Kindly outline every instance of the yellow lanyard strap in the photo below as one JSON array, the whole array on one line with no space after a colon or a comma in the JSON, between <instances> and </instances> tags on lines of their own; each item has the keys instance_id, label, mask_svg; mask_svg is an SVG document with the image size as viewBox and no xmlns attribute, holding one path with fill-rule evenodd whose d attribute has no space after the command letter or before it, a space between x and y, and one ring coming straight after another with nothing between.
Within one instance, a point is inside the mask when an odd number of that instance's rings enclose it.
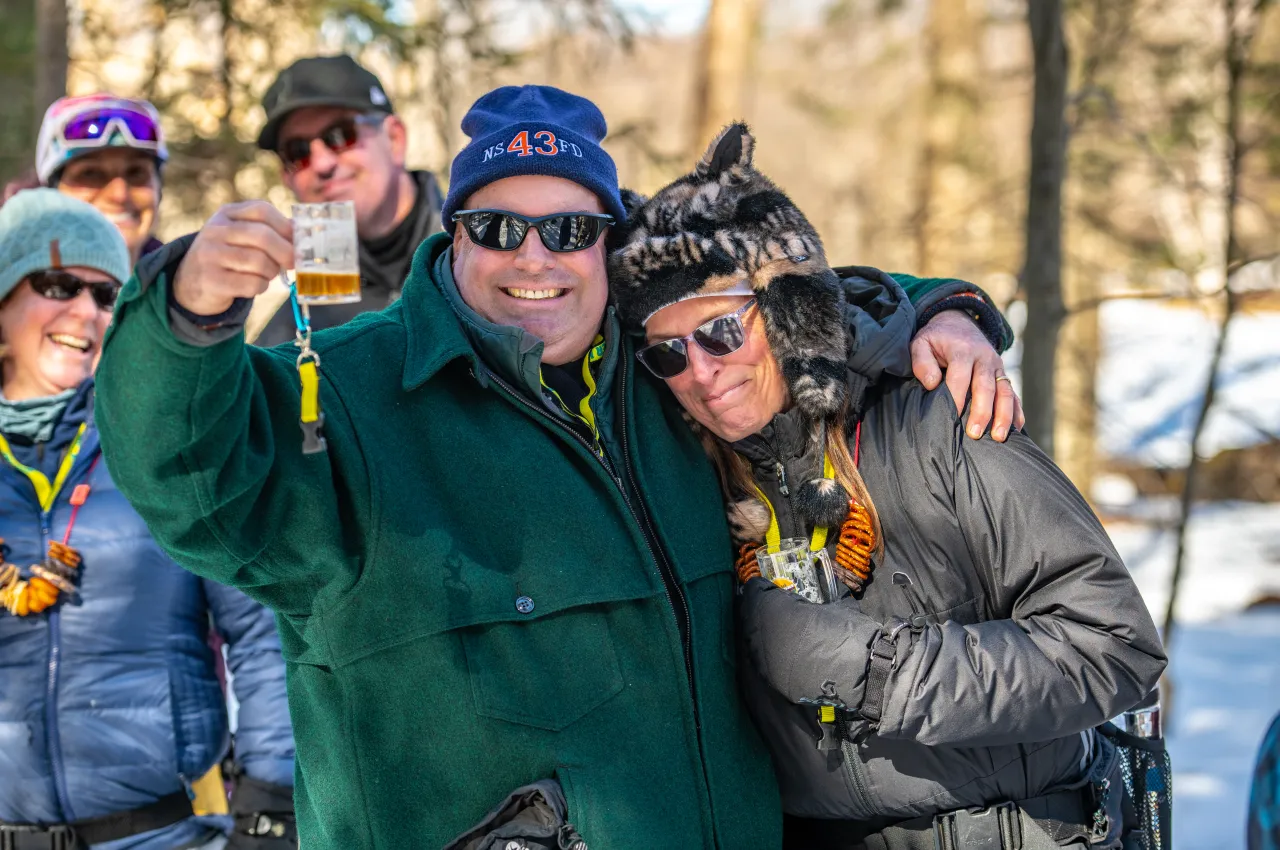
<instances>
[{"instance_id":1,"label":"yellow lanyard strap","mask_svg":"<svg viewBox=\"0 0 1280 850\"><path fill-rule=\"evenodd\" d=\"M0 453L11 466L29 479L35 489L42 511L46 512L51 509L70 472L79 453L84 435L87 429L87 423L82 423L58 469L54 480L51 484L47 477L41 472L24 465L16 459L7 441L0 435Z\"/></svg>"},{"instance_id":2,"label":"yellow lanyard strap","mask_svg":"<svg viewBox=\"0 0 1280 850\"><path fill-rule=\"evenodd\" d=\"M308 349L299 356L297 364L301 387L301 402L300 423L303 434L302 454L314 454L326 451L327 442L323 434L324 416L320 409L319 392L318 355Z\"/></svg>"},{"instance_id":3,"label":"yellow lanyard strap","mask_svg":"<svg viewBox=\"0 0 1280 850\"><path fill-rule=\"evenodd\" d=\"M319 416L319 401L318 397L319 385L318 373L315 361L307 360L298 365L301 382L301 421L305 423L317 422Z\"/></svg>"},{"instance_id":4,"label":"yellow lanyard strap","mask_svg":"<svg viewBox=\"0 0 1280 850\"><path fill-rule=\"evenodd\" d=\"M769 526L766 533L766 551L773 553L779 550L781 538L779 525L774 508L758 485L756 489L758 495L767 507L770 517ZM810 551L816 552L826 547L828 528L824 526L815 528L810 541ZM827 478L834 478L834 467L828 456L824 452L823 461L823 476Z\"/></svg>"}]
</instances>

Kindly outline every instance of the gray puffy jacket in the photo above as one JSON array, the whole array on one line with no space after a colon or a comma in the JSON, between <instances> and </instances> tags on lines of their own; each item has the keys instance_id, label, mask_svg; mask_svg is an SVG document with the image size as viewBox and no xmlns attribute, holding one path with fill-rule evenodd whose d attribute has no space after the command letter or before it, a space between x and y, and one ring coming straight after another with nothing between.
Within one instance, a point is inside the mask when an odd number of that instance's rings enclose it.
<instances>
[{"instance_id":1,"label":"gray puffy jacket","mask_svg":"<svg viewBox=\"0 0 1280 850\"><path fill-rule=\"evenodd\" d=\"M746 586L740 602L741 633L748 663L741 665L742 686L750 709L774 756L786 813L797 816L887 822L1035 796L1078 784L1090 759L1092 727L1137 704L1155 685L1167 662L1156 629L1121 559L1091 509L1066 477L1024 434L1014 432L1005 444L967 438L954 403L944 386L930 393L911 378L908 346L915 318L897 283L878 271L866 268L845 283L853 302L876 305L872 310L849 308L850 370L869 380L859 447L860 469L882 520L885 548L863 597L818 606L756 580ZM821 476L821 452L811 446L793 413L783 413L760 433L734 446L751 463L756 480L776 510L783 538L809 535L789 496L802 481ZM829 681L843 702L862 711L871 646L888 625L911 619L895 637L893 669L885 683L876 732L834 751L819 751L817 711L797 701L821 697Z\"/></svg>"}]
</instances>

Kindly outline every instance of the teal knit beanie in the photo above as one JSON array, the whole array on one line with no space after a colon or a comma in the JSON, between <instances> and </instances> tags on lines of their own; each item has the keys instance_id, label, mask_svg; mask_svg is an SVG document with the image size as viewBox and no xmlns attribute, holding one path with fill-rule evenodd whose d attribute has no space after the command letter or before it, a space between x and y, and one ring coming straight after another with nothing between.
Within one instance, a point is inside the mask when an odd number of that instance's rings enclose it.
<instances>
[{"instance_id":1,"label":"teal knit beanie","mask_svg":"<svg viewBox=\"0 0 1280 850\"><path fill-rule=\"evenodd\" d=\"M127 245L117 228L92 205L52 189L41 188L21 191L0 207L0 299L4 298L29 274L48 269L86 267L102 271L123 284L130 276L131 264Z\"/></svg>"}]
</instances>

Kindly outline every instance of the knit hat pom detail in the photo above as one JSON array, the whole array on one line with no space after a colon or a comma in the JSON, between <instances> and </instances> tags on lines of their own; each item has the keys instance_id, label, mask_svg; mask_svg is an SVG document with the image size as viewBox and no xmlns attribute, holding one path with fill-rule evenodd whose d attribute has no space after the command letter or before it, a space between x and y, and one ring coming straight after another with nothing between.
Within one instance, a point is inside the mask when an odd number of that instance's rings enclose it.
<instances>
[{"instance_id":1,"label":"knit hat pom detail","mask_svg":"<svg viewBox=\"0 0 1280 850\"><path fill-rule=\"evenodd\" d=\"M815 478L805 482L797 489L794 499L795 506L802 515L817 527L839 527L848 514L850 498L846 490L833 478Z\"/></svg>"}]
</instances>

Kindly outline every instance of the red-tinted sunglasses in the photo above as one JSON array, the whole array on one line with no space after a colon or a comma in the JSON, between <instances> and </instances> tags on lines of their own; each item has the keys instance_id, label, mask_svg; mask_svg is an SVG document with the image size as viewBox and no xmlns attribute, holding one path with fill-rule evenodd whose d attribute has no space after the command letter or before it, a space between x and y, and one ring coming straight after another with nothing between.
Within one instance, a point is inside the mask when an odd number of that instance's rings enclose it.
<instances>
[{"instance_id":1,"label":"red-tinted sunglasses","mask_svg":"<svg viewBox=\"0 0 1280 850\"><path fill-rule=\"evenodd\" d=\"M292 174L307 168L311 162L312 143L319 139L333 154L342 153L354 147L359 142L359 130L361 126L376 127L384 121L386 116L382 114L353 115L339 119L311 138L293 138L283 141L278 152L285 172Z\"/></svg>"}]
</instances>

